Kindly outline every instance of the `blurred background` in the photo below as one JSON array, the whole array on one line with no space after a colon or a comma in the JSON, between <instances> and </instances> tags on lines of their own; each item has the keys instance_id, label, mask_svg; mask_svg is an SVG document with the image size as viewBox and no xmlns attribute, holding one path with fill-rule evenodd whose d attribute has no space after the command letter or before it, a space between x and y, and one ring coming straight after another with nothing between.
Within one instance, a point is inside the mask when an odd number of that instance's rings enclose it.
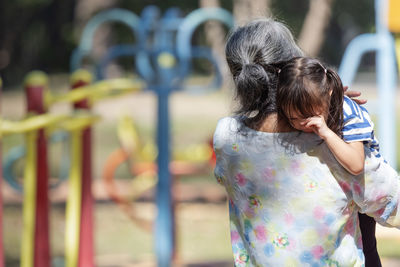
<instances>
[{"instance_id":1,"label":"blurred background","mask_svg":"<svg viewBox=\"0 0 400 267\"><path fill-rule=\"evenodd\" d=\"M79 46L84 28L95 15L114 8L127 10L139 16L149 6L155 6L161 15L172 7L180 8L182 18L199 8L220 7L231 13L238 25L259 17L272 16L288 25L301 48L308 54L338 68L349 41L361 34L376 32L374 0L347 1L343 0L191 0L184 1L164 0L76 0L66 1L44 0L0 1L0 75L3 81L3 92L1 98L1 117L10 120L21 120L27 116L27 102L24 90L24 80L31 70L40 70L48 74L48 88L54 94L62 95L70 92L71 58L74 50ZM216 66L203 59L192 59L192 71L186 74L184 86L169 95L170 141L172 161L186 161L192 164L187 172L174 174L172 190L175 216L175 243L173 266L232 266L228 213L224 189L217 184L213 176L213 157L210 146L214 129L218 119L231 113L234 107L232 85L223 62L223 44L230 27L214 22L206 22L195 29L190 42L194 45L210 48L222 74L221 87L201 91L201 84L209 85L216 76ZM94 261L96 266L156 266L157 258L154 249L157 239L150 225L156 219L155 184L144 184L134 169L136 163L151 162L156 159L157 113L158 100L154 90L149 89L114 98L106 98L92 105L91 111L102 118L92 129L92 191L95 202L93 211ZM66 204L69 190L68 181L59 178L67 160L62 156L69 151L65 146L66 140L48 145L49 179L54 186L49 190L50 207L49 223L51 266L65 266ZM3 235L5 266L20 266L23 243L23 195L17 186L4 181L2 186L3 202ZM105 23L96 30L91 51L81 64L96 77L97 67L112 46L119 44L131 44L137 41L125 24ZM377 92L375 70L375 52L363 55L352 89L359 90L368 101L367 107L376 112ZM396 231L379 228L377 233L379 250L385 266L400 266L400 234ZM135 147L142 149L141 156L134 156L113 167L111 176L107 171L124 142L118 129L124 120L128 120L136 142ZM110 79L119 77L142 80L130 57L120 57L110 61L103 71L103 78ZM3 168L13 150L25 145L24 134L5 135L2 140ZM22 184L25 160L23 155L9 165L16 183ZM73 113L71 103L59 103L48 108L50 112L56 114ZM199 90L184 90L195 85Z\"/></svg>"},{"instance_id":2,"label":"blurred background","mask_svg":"<svg viewBox=\"0 0 400 267\"><path fill-rule=\"evenodd\" d=\"M145 6L155 5L163 11L173 6L179 7L186 14L191 11L206 5L219 6L232 12L239 21L247 20L252 17L269 15L284 21L290 28L301 46L313 56L319 56L329 64L338 65L349 41L360 33L373 32L375 27L374 14L374 1L366 0L351 2L343 0L315 1L301 0L294 2L289 0L241 1L230 0L210 1L192 0L181 2L170 0L160 1L152 0L143 1L135 0L126 1L120 0L83 0L63 1L41 0L19 0L15 1L0 1L0 68L6 91L15 85L19 85L25 74L32 69L39 69L51 74L69 72L69 60L73 49L78 45L83 28L89 19L102 10L116 7L125 8L139 15ZM98 35L94 44L97 55L104 53L104 48L113 43L122 43L132 42L131 36L125 28L117 24L112 27L104 27ZM314 23L304 24L307 16L314 20ZM199 35L198 43L205 41L204 35ZM319 7L310 8L310 2L315 2ZM251 5L252 9L244 8L240 5ZM373 66L372 62L363 66ZM373 60L372 56L365 60Z\"/></svg>"}]
</instances>

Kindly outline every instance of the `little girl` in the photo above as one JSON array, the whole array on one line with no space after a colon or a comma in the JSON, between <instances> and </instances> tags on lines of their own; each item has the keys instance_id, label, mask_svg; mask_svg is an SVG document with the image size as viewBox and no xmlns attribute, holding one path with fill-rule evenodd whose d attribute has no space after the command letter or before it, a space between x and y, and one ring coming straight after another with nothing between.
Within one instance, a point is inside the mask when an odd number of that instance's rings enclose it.
<instances>
[{"instance_id":1,"label":"little girl","mask_svg":"<svg viewBox=\"0 0 400 267\"><path fill-rule=\"evenodd\" d=\"M298 57L286 62L279 64L279 77L277 99L280 117L286 120L295 129L305 132L315 132L326 144L339 163L351 174L356 175L363 173L365 160L364 149L372 155L390 168L382 158L379 152L379 144L374 135L373 124L366 109L360 106L343 94L343 86L337 73L331 69L325 67L316 59ZM375 233L375 221L370 217L359 213L360 225L363 236L364 252L366 259L367 266L381 266L376 247L376 241L370 233Z\"/></svg>"}]
</instances>

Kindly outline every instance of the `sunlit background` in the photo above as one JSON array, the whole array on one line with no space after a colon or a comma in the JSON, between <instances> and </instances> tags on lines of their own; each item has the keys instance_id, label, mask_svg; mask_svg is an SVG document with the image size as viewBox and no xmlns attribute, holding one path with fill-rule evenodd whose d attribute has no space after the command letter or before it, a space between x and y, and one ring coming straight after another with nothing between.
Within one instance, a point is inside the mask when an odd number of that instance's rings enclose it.
<instances>
[{"instance_id":1,"label":"sunlit background","mask_svg":"<svg viewBox=\"0 0 400 267\"><path fill-rule=\"evenodd\" d=\"M100 79L122 78L139 83L134 90L108 92L100 96L95 93L89 95L91 110L86 116L98 115L100 120L92 124L92 161L93 226L89 231L93 233L93 261L96 266L157 266L156 248L160 238L153 232L157 213L157 171L154 166L157 156L158 105L157 84L163 85L163 75L170 77L172 85L176 85L168 95L172 181L171 187L174 216L174 248L172 266L232 266L228 212L224 189L216 183L213 174L212 135L218 119L231 113L234 108L232 86L223 58L224 41L230 26L211 19L197 26L189 40L191 47L203 47L205 52L188 60L192 67L181 76L178 41L172 40L169 53L158 54L157 45L163 42L161 29L167 20L161 20L170 12L182 20L176 25L172 23L172 39L177 37L176 31L186 18L201 8L220 8L232 15L237 26L257 17L271 16L287 24L301 47L308 55L318 58L338 69L346 48L352 39L361 34L376 32L374 0L347 1L343 0L208 0L191 1L86 0L59 1L49 0L0 1L0 75L2 79L1 115L4 120L20 121L27 118L28 102L25 89L33 81L26 78L33 69L43 71L31 86L37 86L48 80L47 91L50 96L47 106L49 114L75 116L83 112L74 110L71 97L68 101L55 100L57 96L67 95L71 90L71 75L75 69L74 64L87 70L92 74L94 85ZM5 266L21 266L21 258L33 259L29 241L23 234L27 232L26 207L27 203L22 192L26 192L27 141L23 133L15 133L2 136L2 164L3 168L2 191L2 235ZM66 241L70 237L67 229L70 225L67 204L73 192L70 180L73 150L71 143L72 137L51 127L46 130L49 168L49 246L52 266L69 266L78 252L70 251ZM375 52L364 54L351 89L361 91L377 125L379 109ZM148 27L146 40L138 47L139 39L126 24L113 21L103 23L95 30L89 50L79 49L85 35L84 29L95 16L116 9L133 14ZM400 231L378 227L377 234L379 251L385 266L400 266ZM137 55L143 50L151 58L149 65L155 72L149 74ZM72 59L78 48L82 55L78 63ZM28 262L26 266L42 266ZM392 37L398 37L396 32L392 30ZM396 91L396 104L399 99Z\"/></svg>"}]
</instances>

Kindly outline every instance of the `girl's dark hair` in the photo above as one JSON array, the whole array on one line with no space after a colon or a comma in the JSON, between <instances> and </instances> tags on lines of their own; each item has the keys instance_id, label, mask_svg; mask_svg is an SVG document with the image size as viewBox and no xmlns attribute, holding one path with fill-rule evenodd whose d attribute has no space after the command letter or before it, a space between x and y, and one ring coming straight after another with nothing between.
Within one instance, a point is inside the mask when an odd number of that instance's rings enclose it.
<instances>
[{"instance_id":1,"label":"girl's dark hair","mask_svg":"<svg viewBox=\"0 0 400 267\"><path fill-rule=\"evenodd\" d=\"M287 120L291 111L296 111L305 118L316 115L321 107L325 110L329 111L327 115L327 126L334 132L342 137L343 117L343 102L344 92L342 83L337 73L332 69L324 67L318 60L304 57L298 57L279 64L280 70L278 82L278 86L277 101L279 118Z\"/></svg>"},{"instance_id":2,"label":"girl's dark hair","mask_svg":"<svg viewBox=\"0 0 400 267\"><path fill-rule=\"evenodd\" d=\"M302 56L302 52L295 43L292 35L285 25L270 18L255 20L241 27L236 28L228 38L225 51L228 65L231 72L236 89L236 95L239 105L235 113L244 119L246 125L256 130L260 125L269 114L277 112L276 98L277 70L272 64L278 62L288 60L294 57Z\"/></svg>"}]
</instances>

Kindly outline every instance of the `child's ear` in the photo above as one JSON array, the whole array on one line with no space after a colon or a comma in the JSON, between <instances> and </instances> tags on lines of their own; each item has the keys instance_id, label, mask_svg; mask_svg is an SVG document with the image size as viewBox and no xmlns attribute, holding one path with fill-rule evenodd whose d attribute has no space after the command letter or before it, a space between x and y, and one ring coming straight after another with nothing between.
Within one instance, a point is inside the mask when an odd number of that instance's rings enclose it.
<instances>
[{"instance_id":1,"label":"child's ear","mask_svg":"<svg viewBox=\"0 0 400 267\"><path fill-rule=\"evenodd\" d=\"M329 92L329 95L332 96L333 91L332 88Z\"/></svg>"}]
</instances>

